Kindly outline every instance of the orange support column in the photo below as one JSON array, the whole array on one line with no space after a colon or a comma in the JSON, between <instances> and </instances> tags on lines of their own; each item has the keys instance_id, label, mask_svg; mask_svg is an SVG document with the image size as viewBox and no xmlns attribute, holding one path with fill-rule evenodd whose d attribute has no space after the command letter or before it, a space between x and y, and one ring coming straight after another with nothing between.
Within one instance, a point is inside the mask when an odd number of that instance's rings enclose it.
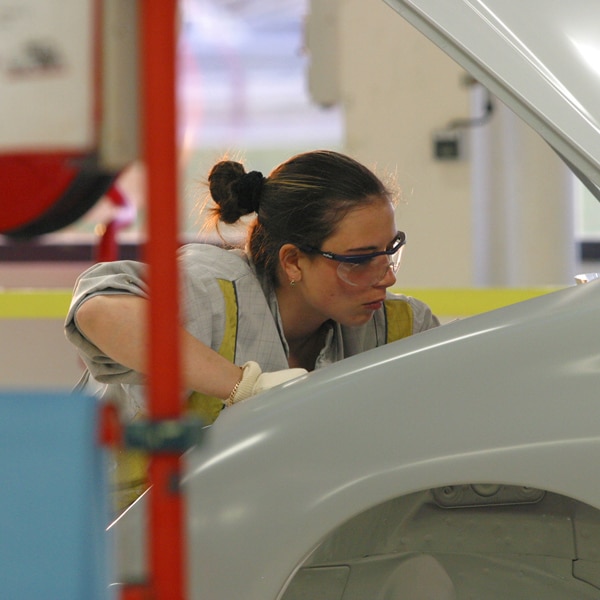
<instances>
[{"instance_id":1,"label":"orange support column","mask_svg":"<svg viewBox=\"0 0 600 600\"><path fill-rule=\"evenodd\" d=\"M141 0L142 119L143 153L147 172L148 194L148 240L145 259L149 266L150 311L149 420L177 419L181 413L181 386L178 330L179 320L179 286L176 253L178 242L178 197L176 87L177 0ZM149 565L151 576L151 600L182 600L186 594L186 573L184 519L184 501L178 486L180 478L180 457L178 452L163 452L151 455L150 466Z\"/></svg>"}]
</instances>

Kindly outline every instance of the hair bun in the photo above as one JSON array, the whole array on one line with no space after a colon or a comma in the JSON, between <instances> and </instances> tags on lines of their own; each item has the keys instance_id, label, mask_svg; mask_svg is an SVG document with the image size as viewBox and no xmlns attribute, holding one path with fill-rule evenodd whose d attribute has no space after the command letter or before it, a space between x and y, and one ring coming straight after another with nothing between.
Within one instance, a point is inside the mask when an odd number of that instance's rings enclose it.
<instances>
[{"instance_id":1,"label":"hair bun","mask_svg":"<svg viewBox=\"0 0 600 600\"><path fill-rule=\"evenodd\" d=\"M258 212L260 204L260 199L265 179L260 171L252 171L245 174L231 184L232 191L237 197L238 206L247 213Z\"/></svg>"}]
</instances>

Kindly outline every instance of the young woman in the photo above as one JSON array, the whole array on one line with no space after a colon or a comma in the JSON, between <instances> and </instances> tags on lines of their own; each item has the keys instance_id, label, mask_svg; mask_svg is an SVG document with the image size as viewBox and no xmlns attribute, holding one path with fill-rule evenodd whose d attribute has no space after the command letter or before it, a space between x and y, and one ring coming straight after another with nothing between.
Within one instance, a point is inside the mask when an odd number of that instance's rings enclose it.
<instances>
[{"instance_id":1,"label":"young woman","mask_svg":"<svg viewBox=\"0 0 600 600\"><path fill-rule=\"evenodd\" d=\"M211 424L223 409L275 385L344 358L438 325L438 321L426 305L416 299L387 292L393 284L406 236L395 228L393 196L368 168L340 153L316 150L292 157L266 177L255 171L248 173L240 163L222 160L212 168L208 180L214 220L230 224L255 212L245 250L190 243L180 250L182 332L182 372L189 408ZM147 346L146 335L147 290L143 263L119 261L94 265L79 277L66 323L66 336L77 348L88 369L81 383L87 391L119 402L124 419L144 414L144 379ZM117 464L117 510L125 507L145 489L145 463L139 456L122 453Z\"/></svg>"},{"instance_id":2,"label":"young woman","mask_svg":"<svg viewBox=\"0 0 600 600\"><path fill-rule=\"evenodd\" d=\"M222 408L290 378L397 339L439 325L427 306L415 299L387 292L393 284L406 236L396 230L393 198L384 185L369 169L349 157L328 150L299 154L279 166L267 177L255 171L247 173L240 163L222 160L213 167L208 178L215 220L234 224L244 215L255 213L245 250L228 250L205 244L188 244L179 251L182 283L182 368L185 387L194 392L196 409L212 401L212 420ZM122 398L132 414L140 411L146 358L146 289L143 263L119 261L94 265L79 277L66 323L66 336L78 349L93 379L109 386L112 396Z\"/></svg>"}]
</instances>

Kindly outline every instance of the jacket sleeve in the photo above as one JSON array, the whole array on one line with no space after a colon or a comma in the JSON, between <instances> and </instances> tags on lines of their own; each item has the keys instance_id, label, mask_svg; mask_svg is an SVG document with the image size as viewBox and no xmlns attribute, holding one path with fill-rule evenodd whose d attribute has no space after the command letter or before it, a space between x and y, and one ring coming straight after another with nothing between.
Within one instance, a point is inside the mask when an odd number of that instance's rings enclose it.
<instances>
[{"instance_id":1,"label":"jacket sleeve","mask_svg":"<svg viewBox=\"0 0 600 600\"><path fill-rule=\"evenodd\" d=\"M117 294L131 294L147 298L147 286L144 279L146 267L141 263L133 261L116 261L108 263L99 263L82 273L76 282L72 299L65 323L65 334L67 338L76 348L82 360L92 376L98 381L104 383L131 383L136 384L143 383L144 376L116 362L106 355L82 334L77 324L77 311L88 299L96 295Z\"/></svg>"}]
</instances>

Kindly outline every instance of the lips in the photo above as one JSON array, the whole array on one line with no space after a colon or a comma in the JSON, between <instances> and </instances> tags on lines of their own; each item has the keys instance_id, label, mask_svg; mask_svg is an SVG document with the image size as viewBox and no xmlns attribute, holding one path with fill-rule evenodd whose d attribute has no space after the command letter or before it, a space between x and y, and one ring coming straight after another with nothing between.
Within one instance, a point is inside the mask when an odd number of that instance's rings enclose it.
<instances>
[{"instance_id":1,"label":"lips","mask_svg":"<svg viewBox=\"0 0 600 600\"><path fill-rule=\"evenodd\" d=\"M384 299L380 299L371 302L365 303L364 302L363 306L371 310L375 310L379 309L383 305Z\"/></svg>"}]
</instances>

